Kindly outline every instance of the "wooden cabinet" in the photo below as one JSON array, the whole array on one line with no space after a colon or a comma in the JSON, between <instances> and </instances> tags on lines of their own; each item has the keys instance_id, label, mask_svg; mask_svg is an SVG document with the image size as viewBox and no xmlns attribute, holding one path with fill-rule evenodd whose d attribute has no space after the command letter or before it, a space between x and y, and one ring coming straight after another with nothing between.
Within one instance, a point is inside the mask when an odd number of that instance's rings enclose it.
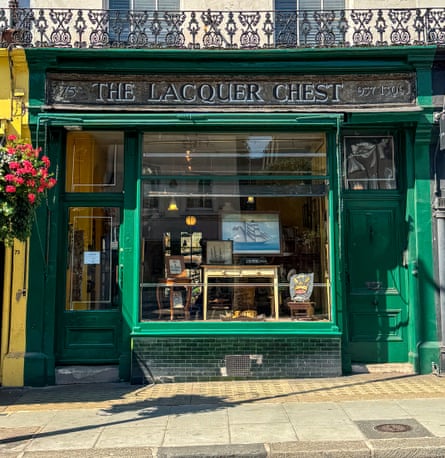
<instances>
[{"instance_id":1,"label":"wooden cabinet","mask_svg":"<svg viewBox=\"0 0 445 458\"><path fill-rule=\"evenodd\" d=\"M209 279L231 279L236 281L238 279L264 279L273 291L271 309L271 314L277 321L279 318L279 281L278 270L279 266L275 265L202 265L203 279L203 319L207 321L208 297ZM243 288L234 284L233 288ZM253 287L256 285L250 285Z\"/></svg>"}]
</instances>

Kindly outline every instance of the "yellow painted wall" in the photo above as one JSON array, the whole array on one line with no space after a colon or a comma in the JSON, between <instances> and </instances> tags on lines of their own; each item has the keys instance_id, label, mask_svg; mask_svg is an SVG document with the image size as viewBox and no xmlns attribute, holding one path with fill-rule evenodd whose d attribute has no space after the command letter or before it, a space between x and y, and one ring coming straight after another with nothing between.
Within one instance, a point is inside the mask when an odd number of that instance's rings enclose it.
<instances>
[{"instance_id":1,"label":"yellow painted wall","mask_svg":"<svg viewBox=\"0 0 445 458\"><path fill-rule=\"evenodd\" d=\"M2 322L0 353L0 383L4 386L24 386L24 363L26 347L26 318L28 270L27 272L28 244L16 240L12 246L5 249L4 288L1 311L1 324ZM29 76L24 49L0 49L0 100L0 135L13 135L30 141L30 134L28 123L27 103L29 92Z\"/></svg>"}]
</instances>

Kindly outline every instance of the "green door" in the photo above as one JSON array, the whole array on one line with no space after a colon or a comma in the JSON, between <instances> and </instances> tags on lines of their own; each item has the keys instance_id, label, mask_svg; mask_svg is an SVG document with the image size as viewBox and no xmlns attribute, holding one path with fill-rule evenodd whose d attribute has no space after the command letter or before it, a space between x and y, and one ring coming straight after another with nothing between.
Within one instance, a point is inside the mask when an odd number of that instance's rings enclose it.
<instances>
[{"instance_id":1,"label":"green door","mask_svg":"<svg viewBox=\"0 0 445 458\"><path fill-rule=\"evenodd\" d=\"M122 328L119 260L120 209L116 207L79 207L68 208L68 248L66 256L65 297L63 308L59 314L58 327L57 364L117 364L120 353L121 332Z\"/></svg>"},{"instance_id":2,"label":"green door","mask_svg":"<svg viewBox=\"0 0 445 458\"><path fill-rule=\"evenodd\" d=\"M407 332L408 326L407 272L404 266L404 252L406 244L406 225L401 214L401 202L397 200L386 200L369 202L363 200L345 201L346 231L346 283L348 319L349 348L352 362L369 363L406 362L408 358Z\"/></svg>"}]
</instances>

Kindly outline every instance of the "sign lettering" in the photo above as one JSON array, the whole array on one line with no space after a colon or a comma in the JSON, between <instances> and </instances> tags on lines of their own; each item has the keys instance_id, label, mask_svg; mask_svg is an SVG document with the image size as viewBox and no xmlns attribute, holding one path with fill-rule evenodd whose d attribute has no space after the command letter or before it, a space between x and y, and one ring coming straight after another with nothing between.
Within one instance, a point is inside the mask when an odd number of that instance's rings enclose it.
<instances>
[{"instance_id":1,"label":"sign lettering","mask_svg":"<svg viewBox=\"0 0 445 458\"><path fill-rule=\"evenodd\" d=\"M305 106L349 106L399 104L415 104L415 79L413 74L370 75L320 76L300 76L294 77L272 76L268 78L251 77L209 76L183 77L152 75L133 77L125 75L85 75L49 74L48 79L46 100L49 105L81 105L99 109L105 106L124 106L128 108L135 107L181 109L185 107L207 108L230 107L271 107L275 109Z\"/></svg>"}]
</instances>

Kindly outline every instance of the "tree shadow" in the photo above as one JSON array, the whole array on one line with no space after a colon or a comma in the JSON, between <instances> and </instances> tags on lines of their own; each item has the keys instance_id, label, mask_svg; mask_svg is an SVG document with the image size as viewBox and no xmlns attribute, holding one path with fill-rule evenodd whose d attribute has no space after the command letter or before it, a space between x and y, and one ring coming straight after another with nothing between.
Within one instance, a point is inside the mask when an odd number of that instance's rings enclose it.
<instances>
[{"instance_id":1,"label":"tree shadow","mask_svg":"<svg viewBox=\"0 0 445 458\"><path fill-rule=\"evenodd\" d=\"M225 401L222 397L193 395L189 396L190 404L183 404L183 395L166 398L158 398L156 406L154 402L144 400L122 404L117 403L108 408L99 409L96 415L106 417L133 412L135 415L130 418L127 417L113 421L104 420L104 422L40 432L28 434L16 435L12 437L7 437L0 440L0 445L13 443L74 433L91 430L98 428L127 424L133 424L148 419L152 419L172 415L180 416L190 414L197 414L213 412L234 406L234 403Z\"/></svg>"}]
</instances>

